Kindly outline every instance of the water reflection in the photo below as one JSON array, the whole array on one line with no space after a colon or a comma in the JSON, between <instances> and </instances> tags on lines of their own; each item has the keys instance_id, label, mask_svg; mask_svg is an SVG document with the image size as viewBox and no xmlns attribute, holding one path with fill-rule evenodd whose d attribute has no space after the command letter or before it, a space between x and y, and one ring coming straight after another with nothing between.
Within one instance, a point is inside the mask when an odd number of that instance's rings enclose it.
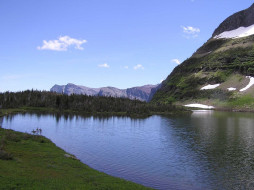
<instances>
[{"instance_id":1,"label":"water reflection","mask_svg":"<svg viewBox=\"0 0 254 190\"><path fill-rule=\"evenodd\" d=\"M175 118L174 129L173 136L170 130L170 138L177 142L174 144L180 144L179 148L179 152L184 152L183 155L187 154L190 158L181 160L184 168L193 166L192 170L195 170L195 179L203 185L207 183L203 188L222 189L247 189L253 185L254 173L254 141L253 137L254 133L254 115L246 113L245 114L239 113L217 112L210 111L206 112L197 111L193 113L190 118ZM187 162L191 159L191 163ZM188 166L184 166L186 162ZM167 133L164 130L163 133Z\"/></svg>"},{"instance_id":2,"label":"water reflection","mask_svg":"<svg viewBox=\"0 0 254 190\"><path fill-rule=\"evenodd\" d=\"M3 119L3 117L0 117L0 127L2 127Z\"/></svg>"},{"instance_id":3,"label":"water reflection","mask_svg":"<svg viewBox=\"0 0 254 190\"><path fill-rule=\"evenodd\" d=\"M42 134L50 139L63 149L75 155L83 162L100 171L158 189L252 189L254 176L254 115L247 113L235 113L206 111L196 111L190 116L174 116L168 117L154 116L144 119L133 119L126 117L81 116L64 114L65 115L54 114L50 115L46 114L19 114L6 116L0 123L2 122L3 127L25 132L38 128L42 128Z\"/></svg>"}]
</instances>

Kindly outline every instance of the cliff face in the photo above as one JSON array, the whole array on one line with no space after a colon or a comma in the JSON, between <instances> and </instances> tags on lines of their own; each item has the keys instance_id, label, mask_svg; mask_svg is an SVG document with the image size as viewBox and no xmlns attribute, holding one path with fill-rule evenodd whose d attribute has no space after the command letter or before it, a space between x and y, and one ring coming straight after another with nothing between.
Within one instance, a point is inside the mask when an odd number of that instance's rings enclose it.
<instances>
[{"instance_id":1,"label":"cliff face","mask_svg":"<svg viewBox=\"0 0 254 190\"><path fill-rule=\"evenodd\" d=\"M157 91L162 87L162 83L158 85L157 86L152 88L150 94L148 98L148 102L150 102Z\"/></svg>"},{"instance_id":2,"label":"cliff face","mask_svg":"<svg viewBox=\"0 0 254 190\"><path fill-rule=\"evenodd\" d=\"M87 87L73 84L70 83L66 85L55 85L49 90L52 92L62 93L70 95L73 94L82 94L87 95L94 96L98 95L99 96L124 97L122 98L137 99L142 101L146 101L151 100L151 93L152 91L154 95L154 91L158 89L158 85L148 85L137 87L130 88L126 89L120 89L113 87L92 88Z\"/></svg>"},{"instance_id":3,"label":"cliff face","mask_svg":"<svg viewBox=\"0 0 254 190\"><path fill-rule=\"evenodd\" d=\"M127 98L126 91L126 90L119 89L114 87L102 87L104 88L100 88L100 90L98 94L98 96L105 96L120 97Z\"/></svg>"},{"instance_id":4,"label":"cliff face","mask_svg":"<svg viewBox=\"0 0 254 190\"><path fill-rule=\"evenodd\" d=\"M127 96L132 99L135 99L135 97L139 97L137 99L141 100L145 100L147 101L151 100L149 98L153 89L154 89L159 85L144 85L146 86L136 87L130 88L126 90Z\"/></svg>"},{"instance_id":5,"label":"cliff face","mask_svg":"<svg viewBox=\"0 0 254 190\"><path fill-rule=\"evenodd\" d=\"M64 91L64 89L65 85L55 85L49 90L52 92L63 93Z\"/></svg>"},{"instance_id":6,"label":"cliff face","mask_svg":"<svg viewBox=\"0 0 254 190\"><path fill-rule=\"evenodd\" d=\"M213 37L222 33L226 31L229 31L234 30L240 27L246 27L250 26L254 24L254 3L252 6L247 9L244 10L236 13L229 17L221 23L217 29L216 28L212 36Z\"/></svg>"}]
</instances>

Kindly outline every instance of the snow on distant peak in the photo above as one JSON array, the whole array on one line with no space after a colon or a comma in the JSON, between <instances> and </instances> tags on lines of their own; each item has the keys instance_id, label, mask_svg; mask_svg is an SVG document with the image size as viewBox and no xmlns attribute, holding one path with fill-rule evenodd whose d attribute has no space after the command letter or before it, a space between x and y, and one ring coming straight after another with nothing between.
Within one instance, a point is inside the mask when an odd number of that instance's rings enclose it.
<instances>
[{"instance_id":1,"label":"snow on distant peak","mask_svg":"<svg viewBox=\"0 0 254 190\"><path fill-rule=\"evenodd\" d=\"M219 85L220 87L220 84L216 84L212 85L209 84L209 85L203 87L199 90L205 90L214 89L218 87Z\"/></svg>"},{"instance_id":2,"label":"snow on distant peak","mask_svg":"<svg viewBox=\"0 0 254 190\"><path fill-rule=\"evenodd\" d=\"M185 105L185 107L197 108L208 109L215 109L213 108L215 107L206 105L200 104L187 104L189 105Z\"/></svg>"},{"instance_id":3,"label":"snow on distant peak","mask_svg":"<svg viewBox=\"0 0 254 190\"><path fill-rule=\"evenodd\" d=\"M214 38L216 39L229 38L239 38L249 36L254 34L254 25L250 25L252 26L244 27L240 27L234 30L228 31L226 31L220 34L215 36Z\"/></svg>"},{"instance_id":4,"label":"snow on distant peak","mask_svg":"<svg viewBox=\"0 0 254 190\"><path fill-rule=\"evenodd\" d=\"M242 92L248 89L253 85L254 85L254 77L248 76L245 77L250 79L250 80L249 84L244 88L239 91Z\"/></svg>"}]
</instances>

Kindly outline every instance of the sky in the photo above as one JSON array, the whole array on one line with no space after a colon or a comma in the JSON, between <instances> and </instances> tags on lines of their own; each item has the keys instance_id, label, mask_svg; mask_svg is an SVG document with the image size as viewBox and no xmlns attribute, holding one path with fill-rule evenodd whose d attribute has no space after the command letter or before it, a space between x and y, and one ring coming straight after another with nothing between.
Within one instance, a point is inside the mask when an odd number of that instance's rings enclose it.
<instances>
[{"instance_id":1,"label":"sky","mask_svg":"<svg viewBox=\"0 0 254 190\"><path fill-rule=\"evenodd\" d=\"M28 89L49 90L55 84L63 85L69 83L91 87L98 87L113 86L121 89L148 84L158 84L168 76L176 66L192 55L195 51L209 39L217 26L226 18L236 12L248 8L254 2L250 0L153 0L45 0L41 1L29 0L0 0L0 92L9 91L19 91Z\"/></svg>"}]
</instances>

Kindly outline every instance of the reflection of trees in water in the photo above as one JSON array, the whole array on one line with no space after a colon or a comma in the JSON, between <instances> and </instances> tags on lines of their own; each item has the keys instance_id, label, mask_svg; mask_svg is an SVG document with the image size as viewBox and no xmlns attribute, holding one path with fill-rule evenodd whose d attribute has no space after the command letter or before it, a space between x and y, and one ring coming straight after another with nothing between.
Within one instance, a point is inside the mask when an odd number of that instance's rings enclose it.
<instances>
[{"instance_id":1,"label":"reflection of trees in water","mask_svg":"<svg viewBox=\"0 0 254 190\"><path fill-rule=\"evenodd\" d=\"M62 119L64 119L65 122L69 121L71 122L74 118L77 121L82 121L84 122L89 120L90 121L91 119L97 122L106 123L110 121L114 121L119 119L124 120L131 120L133 122L141 122L145 120L143 119L136 119L125 116L117 116L97 115L93 116L89 115L83 115L65 114L55 114L54 116L56 119L57 123Z\"/></svg>"},{"instance_id":2,"label":"reflection of trees in water","mask_svg":"<svg viewBox=\"0 0 254 190\"><path fill-rule=\"evenodd\" d=\"M100 122L104 124L106 124L110 121L112 121L113 122L119 120L117 119L126 120L131 120L131 122L137 125L138 125L146 120L145 119L135 118L131 118L126 116L122 116L102 115L97 115L93 116L90 114L80 114L60 113L54 113L36 112L28 112L24 113L19 113L19 115L24 116L36 117L39 119L44 119L42 118L46 116L49 117L53 117L56 121L57 125L58 124L62 121L67 122L73 122L74 120L77 122L88 122L93 121ZM7 120L11 122L15 115L18 115L16 114L11 114L6 116L5 116Z\"/></svg>"},{"instance_id":3,"label":"reflection of trees in water","mask_svg":"<svg viewBox=\"0 0 254 190\"><path fill-rule=\"evenodd\" d=\"M2 127L3 119L3 117L0 117L0 129Z\"/></svg>"},{"instance_id":4,"label":"reflection of trees in water","mask_svg":"<svg viewBox=\"0 0 254 190\"><path fill-rule=\"evenodd\" d=\"M192 158L190 159L195 159L195 164L199 163L199 167L203 170L204 173L209 173L209 177L206 182L220 189L245 189L249 187L254 178L254 114L243 113L216 112L212 113L207 111L207 114L200 112L201 113L196 112L189 118L183 118L165 119L161 120L166 124L170 123L166 120L170 120L171 130L173 130L174 135L170 134L171 141L173 140L179 144L184 151L191 152ZM168 132L164 130L163 132Z\"/></svg>"},{"instance_id":5,"label":"reflection of trees in water","mask_svg":"<svg viewBox=\"0 0 254 190\"><path fill-rule=\"evenodd\" d=\"M9 114L5 116L6 120L11 122L13 119L15 115L16 114Z\"/></svg>"}]
</instances>

